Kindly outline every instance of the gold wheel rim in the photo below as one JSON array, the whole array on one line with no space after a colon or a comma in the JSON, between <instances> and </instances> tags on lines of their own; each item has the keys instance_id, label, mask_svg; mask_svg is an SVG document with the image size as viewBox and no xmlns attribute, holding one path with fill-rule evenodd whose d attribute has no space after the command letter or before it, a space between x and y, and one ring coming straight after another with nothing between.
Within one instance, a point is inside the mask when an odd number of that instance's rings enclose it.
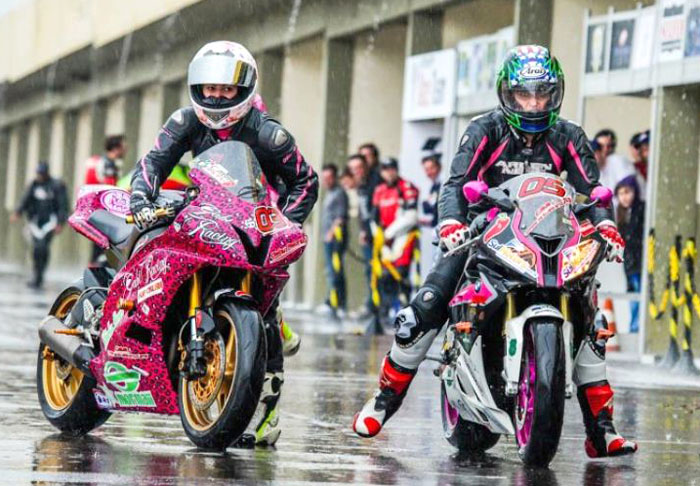
<instances>
[{"instance_id":1,"label":"gold wheel rim","mask_svg":"<svg viewBox=\"0 0 700 486\"><path fill-rule=\"evenodd\" d=\"M84 375L83 373L53 353L47 352L48 348L44 346L44 352L41 357L42 361L42 382L44 395L48 404L53 410L58 411L66 409L73 401L81 385ZM52 314L59 319L65 318L77 301L79 297L80 293L75 293L66 297L60 304L58 309Z\"/></svg>"},{"instance_id":2,"label":"gold wheel rim","mask_svg":"<svg viewBox=\"0 0 700 486\"><path fill-rule=\"evenodd\" d=\"M231 396L237 363L236 346L237 335L231 315L223 311L218 311L215 317L223 323L228 325L229 331L228 336L225 341L225 349L220 348L225 340L208 338L205 344L205 357L207 365L207 375L197 380L188 380L184 378L181 382L181 392L184 415L190 426L199 431L206 431L216 424ZM225 358L222 374L221 360L222 351Z\"/></svg>"}]
</instances>

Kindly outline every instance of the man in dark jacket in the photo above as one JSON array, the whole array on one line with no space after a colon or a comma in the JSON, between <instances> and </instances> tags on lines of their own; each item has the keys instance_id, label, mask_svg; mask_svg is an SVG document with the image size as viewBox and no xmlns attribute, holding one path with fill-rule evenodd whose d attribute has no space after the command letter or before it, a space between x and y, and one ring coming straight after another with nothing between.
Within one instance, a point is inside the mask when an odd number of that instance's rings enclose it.
<instances>
[{"instance_id":1,"label":"man in dark jacket","mask_svg":"<svg viewBox=\"0 0 700 486\"><path fill-rule=\"evenodd\" d=\"M459 150L452 162L449 178L442 187L439 198L439 232L441 246L448 250L456 249L470 237L469 224L470 210L462 192L465 182L480 180L492 188L520 174L532 172L567 173L568 182L580 193L594 197L601 191L595 159L581 126L558 118L563 95L563 74L558 62L544 46L518 46L507 53L496 84L500 108L473 119L460 140ZM467 254L461 253L439 259L409 306L399 312L395 324L397 330L392 348L382 363L379 389L354 418L353 427L358 436L371 437L379 433L385 422L397 411L418 368L438 332L448 318L448 305L466 263ZM616 434L612 419L612 390L606 378L604 347L595 337L594 324L595 309L581 296L585 313L573 317L587 327L587 333L579 346L573 370L586 430L585 450L590 457L599 457L633 453L638 446ZM590 216L598 231L608 244L608 259L621 261L625 243L613 223L610 209L596 208Z\"/></svg>"},{"instance_id":2,"label":"man in dark jacket","mask_svg":"<svg viewBox=\"0 0 700 486\"><path fill-rule=\"evenodd\" d=\"M196 156L218 143L235 140L248 144L256 156L268 181L282 180L286 191L278 203L282 213L294 223L301 226L311 212L318 195L318 176L299 151L293 137L281 124L253 106L257 83L257 66L251 54L241 44L225 41L208 43L198 51L189 65L188 82L192 106L175 111L158 133L154 147L138 163L131 182L132 191L130 207L136 223L141 229L157 222L154 203L160 187L185 152L190 151ZM277 411L277 405L283 380L283 359L280 326L281 317L276 304L264 318L266 324L268 351L267 371L261 397L262 417L256 428L256 443L270 445L275 443L280 433Z\"/></svg>"},{"instance_id":3,"label":"man in dark jacket","mask_svg":"<svg viewBox=\"0 0 700 486\"><path fill-rule=\"evenodd\" d=\"M65 186L62 181L50 177L48 163L43 161L38 164L35 178L27 188L16 211L12 214L11 221L16 223L23 214L26 218L33 248L33 279L28 282L28 287L38 289L43 285L43 276L49 261L50 251L50 244L53 236L61 231L67 217L67 195Z\"/></svg>"}]
</instances>

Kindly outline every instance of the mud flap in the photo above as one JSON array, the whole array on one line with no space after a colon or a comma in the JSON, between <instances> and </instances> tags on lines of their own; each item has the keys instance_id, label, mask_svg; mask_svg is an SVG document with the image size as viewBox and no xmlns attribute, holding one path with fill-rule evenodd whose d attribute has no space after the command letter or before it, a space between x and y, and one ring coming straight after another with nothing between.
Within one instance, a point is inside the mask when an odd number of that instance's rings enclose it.
<instances>
[{"instance_id":1,"label":"mud flap","mask_svg":"<svg viewBox=\"0 0 700 486\"><path fill-rule=\"evenodd\" d=\"M456 365L445 367L441 376L448 400L453 407L458 410L462 419L486 426L492 433L513 435L514 431L512 423L508 414L497 406L489 389L483 365L481 335L475 341L469 354L463 348L458 358Z\"/></svg>"}]
</instances>

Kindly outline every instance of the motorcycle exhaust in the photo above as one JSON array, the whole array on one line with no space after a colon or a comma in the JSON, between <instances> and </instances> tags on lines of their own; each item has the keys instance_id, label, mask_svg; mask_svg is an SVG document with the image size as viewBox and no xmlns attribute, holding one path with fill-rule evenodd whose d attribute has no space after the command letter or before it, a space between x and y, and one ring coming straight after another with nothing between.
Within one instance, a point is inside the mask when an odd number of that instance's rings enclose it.
<instances>
[{"instance_id":1,"label":"motorcycle exhaust","mask_svg":"<svg viewBox=\"0 0 700 486\"><path fill-rule=\"evenodd\" d=\"M83 345L85 341L77 336L63 333L72 329L67 327L62 321L53 316L47 316L40 324L38 333L41 341L62 358L88 376L93 377L89 367L89 363L94 357L93 350L87 346Z\"/></svg>"}]
</instances>

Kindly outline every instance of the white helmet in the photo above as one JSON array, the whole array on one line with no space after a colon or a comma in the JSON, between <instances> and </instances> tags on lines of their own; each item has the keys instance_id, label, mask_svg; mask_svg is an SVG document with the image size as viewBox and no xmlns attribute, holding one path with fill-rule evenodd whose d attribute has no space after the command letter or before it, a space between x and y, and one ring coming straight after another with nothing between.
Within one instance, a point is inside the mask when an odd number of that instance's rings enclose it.
<instances>
[{"instance_id":1,"label":"white helmet","mask_svg":"<svg viewBox=\"0 0 700 486\"><path fill-rule=\"evenodd\" d=\"M217 41L206 44L196 53L189 66L188 73L188 83L191 102L200 122L212 129L222 129L230 127L241 119L250 111L257 86L257 68L255 60L247 49L238 43L227 41ZM207 98L203 97L202 86L206 84L213 84L234 85L238 87L238 93L233 99L217 98Z\"/></svg>"}]
</instances>

